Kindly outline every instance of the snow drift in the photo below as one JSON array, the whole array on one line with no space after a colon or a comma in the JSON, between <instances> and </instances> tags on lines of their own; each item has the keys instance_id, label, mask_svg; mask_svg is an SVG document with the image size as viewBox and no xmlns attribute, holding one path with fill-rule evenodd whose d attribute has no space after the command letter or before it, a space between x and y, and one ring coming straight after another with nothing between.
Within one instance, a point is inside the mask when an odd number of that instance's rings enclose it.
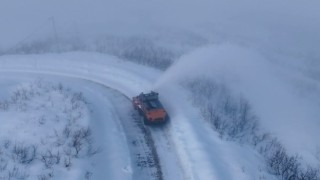
<instances>
[{"instance_id":1,"label":"snow drift","mask_svg":"<svg viewBox=\"0 0 320 180\"><path fill-rule=\"evenodd\" d=\"M172 84L179 83L187 80L205 77L219 83L224 84L231 90L233 94L243 97L249 101L253 108L254 113L258 116L264 130L279 138L291 154L299 153L306 161L315 165L319 163L316 159L317 149L320 145L316 139L320 135L318 130L319 124L317 113L318 105L316 100L312 101L296 93L298 87L292 86L295 82L283 74L283 72L292 73L296 71L287 67L281 67L269 61L262 55L253 49L236 46L228 44L223 45L204 47L182 57L172 66L163 75L156 84L155 88L168 87Z\"/></svg>"}]
</instances>

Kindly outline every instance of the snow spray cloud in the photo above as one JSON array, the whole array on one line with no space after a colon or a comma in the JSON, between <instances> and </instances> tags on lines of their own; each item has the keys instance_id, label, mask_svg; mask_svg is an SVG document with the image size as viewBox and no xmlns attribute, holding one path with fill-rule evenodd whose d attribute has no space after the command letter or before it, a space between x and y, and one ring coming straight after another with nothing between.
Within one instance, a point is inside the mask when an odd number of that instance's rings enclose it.
<instances>
[{"instance_id":1,"label":"snow spray cloud","mask_svg":"<svg viewBox=\"0 0 320 180\"><path fill-rule=\"evenodd\" d=\"M203 76L212 78L216 81L220 81L222 80L227 82L230 84L234 83L238 83L244 79L248 79L253 77L252 74L259 74L265 65L262 63L261 59L263 59L259 54L249 49L240 47L235 45L227 44L222 45L214 45L200 48L190 53L183 56L172 65L164 74L155 85L157 87L163 86L163 84L171 83L175 83L184 79L190 79Z\"/></svg>"},{"instance_id":2,"label":"snow spray cloud","mask_svg":"<svg viewBox=\"0 0 320 180\"><path fill-rule=\"evenodd\" d=\"M162 91L185 80L204 77L212 79L213 81L225 84L234 94L239 95L247 99L252 106L254 111L261 121L263 128L277 136L286 146L292 153L300 153L305 157L310 157L310 152L315 151L316 147L320 145L316 143L315 137L319 137L320 133L316 128L320 125L317 119L317 108L313 107L311 102L307 102L292 92L294 91L288 82L284 82L280 75L278 67L268 61L261 55L254 50L237 46L227 44L225 45L204 47L182 57L165 72L155 85L155 89Z\"/></svg>"}]
</instances>

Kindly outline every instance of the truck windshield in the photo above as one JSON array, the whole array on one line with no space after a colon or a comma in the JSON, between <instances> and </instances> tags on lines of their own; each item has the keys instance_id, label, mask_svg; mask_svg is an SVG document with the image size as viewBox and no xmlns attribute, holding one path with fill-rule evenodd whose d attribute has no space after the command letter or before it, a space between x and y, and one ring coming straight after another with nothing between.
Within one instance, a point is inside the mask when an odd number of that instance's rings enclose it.
<instances>
[{"instance_id":1,"label":"truck windshield","mask_svg":"<svg viewBox=\"0 0 320 180\"><path fill-rule=\"evenodd\" d=\"M148 105L150 109L155 109L162 108L162 104L157 100L152 100L154 101L148 101Z\"/></svg>"}]
</instances>

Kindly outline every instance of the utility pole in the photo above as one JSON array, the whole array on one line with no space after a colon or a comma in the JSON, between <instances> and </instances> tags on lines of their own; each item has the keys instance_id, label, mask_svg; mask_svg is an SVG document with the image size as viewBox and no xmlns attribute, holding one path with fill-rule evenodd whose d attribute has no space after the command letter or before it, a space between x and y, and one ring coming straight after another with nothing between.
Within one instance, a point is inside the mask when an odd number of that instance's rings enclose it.
<instances>
[{"instance_id":1,"label":"utility pole","mask_svg":"<svg viewBox=\"0 0 320 180\"><path fill-rule=\"evenodd\" d=\"M61 52L60 45L58 38L58 34L57 33L55 21L54 17L50 17L50 21L51 19L53 29L55 41L56 43L58 53L60 53Z\"/></svg>"}]
</instances>

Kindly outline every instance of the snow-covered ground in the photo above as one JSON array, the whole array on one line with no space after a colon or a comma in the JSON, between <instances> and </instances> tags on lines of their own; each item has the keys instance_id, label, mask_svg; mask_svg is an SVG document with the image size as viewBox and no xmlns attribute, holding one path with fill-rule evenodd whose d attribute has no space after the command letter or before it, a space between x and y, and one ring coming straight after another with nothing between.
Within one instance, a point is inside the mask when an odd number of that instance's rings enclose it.
<instances>
[{"instance_id":1,"label":"snow-covered ground","mask_svg":"<svg viewBox=\"0 0 320 180\"><path fill-rule=\"evenodd\" d=\"M82 92L89 102L89 106L93 111L90 118L85 118L92 129L95 142L103 150L87 161L79 162L69 173L69 179L76 179L88 172L92 179L100 179L105 176L114 179L225 179L272 179L276 178L267 173L264 160L252 147L232 142L221 140L216 132L212 131L210 124L204 121L198 111L192 104L189 98L187 90L178 85L182 79L196 76L209 75L219 81L224 81L235 93L245 97L253 105L255 113L261 120L263 129L272 132L274 136L279 137L291 154L299 153L307 163L317 166L319 162L318 145L314 139L318 134L317 130L316 110L319 105L318 101L312 100L318 93L317 79L309 74L304 69L294 75L288 66L278 66L266 61L254 61L262 57L250 51L228 45L208 50L204 49L184 57L165 72L121 60L111 56L93 53L75 53L36 55L23 55L1 56L0 61L0 82L2 86L1 99L6 99L16 86L22 83L29 83L39 78L51 83L60 83L76 92ZM160 97L170 115L171 121L164 127L147 127L143 126L131 108L130 97L152 89L160 91ZM28 118L22 113L14 115L5 113L1 116L16 119ZM246 60L239 64L231 58L234 54ZM26 134L40 133L30 127L26 126ZM212 62L211 57L225 57L224 62L217 60ZM151 161L150 165L141 165L141 161ZM202 72L192 73L194 68L202 69ZM3 137L8 136L10 132L2 131ZM193 58L202 59L194 65ZM19 125L19 123L5 123L11 126ZM232 56L226 56L230 51L234 52ZM62 173L55 176L58 180ZM270 88L275 83L277 88ZM288 134L287 128L292 129ZM57 102L61 101L56 97Z\"/></svg>"},{"instance_id":2,"label":"snow-covered ground","mask_svg":"<svg viewBox=\"0 0 320 180\"><path fill-rule=\"evenodd\" d=\"M28 109L21 111L15 109L0 113L3 118L2 123L6 126L1 126L1 144L9 140L10 142L21 143L26 146L33 143L37 148L37 156L35 160L27 166L21 165L19 170L28 174L29 179L35 179L48 174L52 173L54 179L83 179L86 175L94 179L99 179L110 176L116 179L132 179L131 162L128 148L124 133L115 114L113 112L113 106L106 97L105 88L102 88L98 85L83 80L66 78L66 77L29 73L7 73L1 73L1 100L4 100L11 96L13 90L23 87L37 86L40 81L44 89L40 88L38 91L43 92L51 88L51 85L62 85L65 90L68 89L68 93L72 95L72 92L82 92L88 104L86 104L87 113L81 109L77 112L72 113L84 113L82 118L79 119L70 127L75 128L78 126L88 127L92 130L93 148L98 153L87 156L85 150L76 158L72 158L70 167L64 168L65 164L64 157L66 147L68 147L68 141L61 146L63 148L57 148L55 143L48 142L43 145L43 141L57 141L55 134L57 131L60 136L60 131L64 129L65 124L68 123L68 115L63 108L68 105L66 96L59 97L59 93L54 91L40 95L27 103ZM59 152L61 160L59 164L53 163L52 167L46 167L41 159L41 154L46 152L50 149L55 153ZM9 166L19 165L19 163L13 162L9 164L8 169L13 168ZM51 96L52 100L47 99ZM59 116L59 120L55 119ZM41 106L41 108L36 107Z\"/></svg>"},{"instance_id":3,"label":"snow-covered ground","mask_svg":"<svg viewBox=\"0 0 320 180\"><path fill-rule=\"evenodd\" d=\"M73 79L78 83L74 87L74 83L70 83L70 86L85 92L90 92L91 96L96 96L93 100L94 111L99 111L96 114L98 120L95 123L95 118L91 118L90 124L97 133L96 141L102 141L103 147L108 148L107 152L113 154L98 154L95 158L100 157L95 164L97 167L97 180L100 177L107 177L111 179L128 178L135 177L131 175L135 169L129 162L131 158L128 149L128 143L120 120L114 117L119 116L118 110L111 110L116 108L113 103L109 104L107 96L113 95L102 96L103 91L98 88L89 86L85 83L79 83L80 79L88 80L101 85L109 87L120 92L126 96L131 97L142 91L146 91L151 90L157 80L161 76L162 72L154 69L123 61L111 56L92 53L68 53L59 55L55 54L43 55L13 56L3 56L0 60L1 76L1 81L7 83L11 77L23 73L22 82L33 73L54 77L58 75L59 78L48 78L56 81L61 77ZM263 159L250 147L238 145L237 143L222 141L214 131L212 131L208 124L201 122L201 118L197 111L188 100L186 91L177 85L172 85L171 87L162 89L158 87L162 95L161 97L170 114L171 119L170 122L163 131L160 129L148 128L150 132L159 156L163 178L168 179L258 179L262 177L269 179L273 179L273 177L267 174L264 165ZM112 122L106 119L114 119ZM129 101L123 103L131 104Z\"/></svg>"},{"instance_id":4,"label":"snow-covered ground","mask_svg":"<svg viewBox=\"0 0 320 180\"><path fill-rule=\"evenodd\" d=\"M67 124L62 121L55 123L57 119L66 119L66 113L60 113L69 107L79 107L79 103L69 102L66 96L90 102L81 105L81 116L76 116L78 126L91 128L94 141L100 153L90 157L75 158L73 169L47 168L42 171L48 175L53 171L56 179L115 179L275 179L268 172L280 175L289 172L298 172L299 176L315 173L320 177L320 144L319 138L320 78L320 21L319 0L270 0L266 1L246 0L189 0L134 1L102 0L57 0L49 2L41 0L31 0L25 1L5 0L0 2L0 116L3 123L0 127L0 178L6 173L4 169L12 169L11 174L24 174L20 169L27 168L35 177L42 168L38 162L45 162L45 159L32 161L32 166L22 166L17 149L27 150L27 157L31 156L42 135L50 137L54 126L58 132ZM144 126L130 104L130 97L151 90L159 91L161 100L170 114L171 120L166 126L157 128ZM255 136L247 142L235 139L241 143L226 141L217 127L223 118L232 124L243 117L240 110L242 106L251 121ZM261 150L270 143L279 148L271 152L276 163L290 164L290 160L298 160L289 168L272 164ZM46 156L55 158L48 150L50 142L36 149ZM29 91L40 80L51 87ZM167 70L162 71L128 62L129 61ZM266 137L263 143L255 144L262 137ZM305 169L305 164L310 165L316 169ZM195 85L197 90L188 87L188 83ZM60 90L60 84L71 89ZM17 156L9 156L14 148ZM16 142L8 146L8 139ZM59 154L55 148L53 155ZM15 162L21 163L15 168ZM208 110L206 118L204 109ZM15 140L23 140L25 144ZM12 162L6 164L11 157Z\"/></svg>"},{"instance_id":5,"label":"snow-covered ground","mask_svg":"<svg viewBox=\"0 0 320 180\"><path fill-rule=\"evenodd\" d=\"M319 137L319 132L318 128L320 125L318 113L320 103L317 97L320 95L319 87L318 63L315 61L307 63L299 60L293 62L286 60L273 62L253 49L241 47L229 44L212 46L199 49L189 54L184 55L180 60L168 69L158 82L160 89L171 85L189 78L190 79L197 77L206 77L227 86L233 93L248 100L252 106L255 115L259 118L263 129L278 138L285 146L292 155L298 153L307 162L315 166L319 166L319 159L318 155L320 144L315 138Z\"/></svg>"}]
</instances>

